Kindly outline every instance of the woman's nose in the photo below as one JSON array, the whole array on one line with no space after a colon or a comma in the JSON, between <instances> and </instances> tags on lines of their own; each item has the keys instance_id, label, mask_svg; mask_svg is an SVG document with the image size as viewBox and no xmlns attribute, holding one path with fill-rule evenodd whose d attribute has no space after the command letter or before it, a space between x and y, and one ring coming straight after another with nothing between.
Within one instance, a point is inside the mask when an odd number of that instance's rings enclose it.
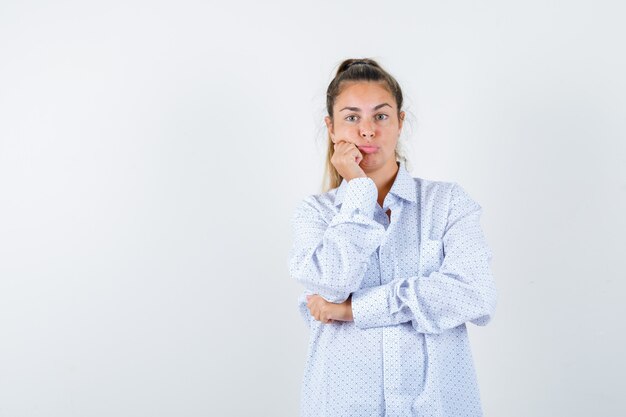
<instances>
[{"instance_id":1,"label":"woman's nose","mask_svg":"<svg viewBox=\"0 0 626 417\"><path fill-rule=\"evenodd\" d=\"M360 133L362 137L366 139L370 139L374 137L374 130L371 126L367 125L363 125L365 126L361 126Z\"/></svg>"}]
</instances>

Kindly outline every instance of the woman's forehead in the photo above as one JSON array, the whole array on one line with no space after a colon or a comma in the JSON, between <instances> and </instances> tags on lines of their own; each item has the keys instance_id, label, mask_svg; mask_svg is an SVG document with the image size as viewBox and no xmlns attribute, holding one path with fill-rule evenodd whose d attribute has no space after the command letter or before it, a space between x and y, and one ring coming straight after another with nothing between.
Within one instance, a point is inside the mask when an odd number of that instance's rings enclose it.
<instances>
[{"instance_id":1,"label":"woman's forehead","mask_svg":"<svg viewBox=\"0 0 626 417\"><path fill-rule=\"evenodd\" d=\"M359 104L367 109L383 103L387 103L394 108L395 104L395 99L382 82L362 81L356 82L352 81L343 86L335 102L335 106L350 106Z\"/></svg>"}]
</instances>

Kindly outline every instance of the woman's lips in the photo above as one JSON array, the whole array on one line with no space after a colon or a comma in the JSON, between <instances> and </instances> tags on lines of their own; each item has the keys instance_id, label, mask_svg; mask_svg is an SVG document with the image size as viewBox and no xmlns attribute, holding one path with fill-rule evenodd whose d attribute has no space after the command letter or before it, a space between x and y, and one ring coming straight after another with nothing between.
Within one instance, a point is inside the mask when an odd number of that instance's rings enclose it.
<instances>
[{"instance_id":1,"label":"woman's lips","mask_svg":"<svg viewBox=\"0 0 626 417\"><path fill-rule=\"evenodd\" d=\"M373 153L377 151L378 149L378 147L374 146L358 146L358 149L366 153Z\"/></svg>"}]
</instances>

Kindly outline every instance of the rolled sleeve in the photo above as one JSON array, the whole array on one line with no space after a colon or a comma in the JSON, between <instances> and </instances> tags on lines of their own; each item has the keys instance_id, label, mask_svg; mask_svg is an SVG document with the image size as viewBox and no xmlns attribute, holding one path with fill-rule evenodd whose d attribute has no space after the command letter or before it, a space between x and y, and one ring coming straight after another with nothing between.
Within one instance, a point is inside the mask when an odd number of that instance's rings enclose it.
<instances>
[{"instance_id":1,"label":"rolled sleeve","mask_svg":"<svg viewBox=\"0 0 626 417\"><path fill-rule=\"evenodd\" d=\"M363 329L373 327L377 327L389 324L390 316L388 302L388 287L383 285L374 287L365 288L355 291L352 295L352 306L353 320L356 326Z\"/></svg>"},{"instance_id":2,"label":"rolled sleeve","mask_svg":"<svg viewBox=\"0 0 626 417\"><path fill-rule=\"evenodd\" d=\"M346 192L339 215L334 218L330 225L342 222L356 214L360 214L369 219L373 219L375 207L376 207L378 195L378 190L374 181L368 177L356 177L347 182Z\"/></svg>"}]
</instances>

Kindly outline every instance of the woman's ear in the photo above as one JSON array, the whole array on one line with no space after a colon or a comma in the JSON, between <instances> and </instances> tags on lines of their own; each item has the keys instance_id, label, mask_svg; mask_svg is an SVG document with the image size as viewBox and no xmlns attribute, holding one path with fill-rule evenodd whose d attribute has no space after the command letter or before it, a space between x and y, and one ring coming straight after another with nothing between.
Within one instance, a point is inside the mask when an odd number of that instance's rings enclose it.
<instances>
[{"instance_id":1,"label":"woman's ear","mask_svg":"<svg viewBox=\"0 0 626 417\"><path fill-rule=\"evenodd\" d=\"M334 139L334 129L333 125L332 120L329 116L325 116L324 120L328 131L332 141L335 142Z\"/></svg>"}]
</instances>

